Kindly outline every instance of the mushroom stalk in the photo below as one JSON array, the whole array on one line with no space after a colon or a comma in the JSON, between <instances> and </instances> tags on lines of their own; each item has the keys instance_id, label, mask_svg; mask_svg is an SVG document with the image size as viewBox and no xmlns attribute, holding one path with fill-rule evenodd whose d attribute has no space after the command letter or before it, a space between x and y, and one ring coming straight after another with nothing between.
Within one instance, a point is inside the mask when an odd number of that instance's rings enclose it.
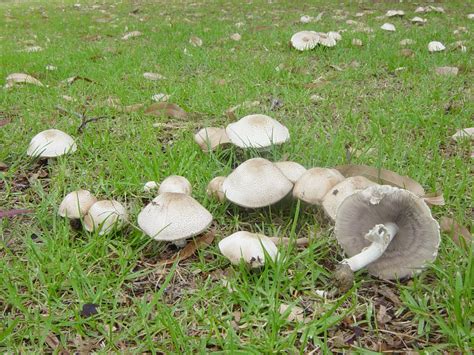
<instances>
[{"instance_id":1,"label":"mushroom stalk","mask_svg":"<svg viewBox=\"0 0 474 355\"><path fill-rule=\"evenodd\" d=\"M347 264L353 272L355 272L365 267L376 260L381 257L400 228L394 223L390 222L385 224L379 224L375 226L365 235L365 239L372 242L372 244L366 248L365 248L358 254L348 259L343 259L342 264Z\"/></svg>"}]
</instances>

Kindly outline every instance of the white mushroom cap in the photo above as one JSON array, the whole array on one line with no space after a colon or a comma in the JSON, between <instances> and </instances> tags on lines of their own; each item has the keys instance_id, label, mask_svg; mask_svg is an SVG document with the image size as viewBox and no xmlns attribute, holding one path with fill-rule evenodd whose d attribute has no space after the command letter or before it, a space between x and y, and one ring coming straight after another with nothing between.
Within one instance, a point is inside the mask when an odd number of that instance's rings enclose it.
<instances>
[{"instance_id":1,"label":"white mushroom cap","mask_svg":"<svg viewBox=\"0 0 474 355\"><path fill-rule=\"evenodd\" d=\"M293 185L273 163L263 158L254 158L246 161L237 167L223 182L222 188L227 199L232 202L240 206L248 208L258 208L271 205L283 199L291 190Z\"/></svg>"},{"instance_id":2,"label":"white mushroom cap","mask_svg":"<svg viewBox=\"0 0 474 355\"><path fill-rule=\"evenodd\" d=\"M257 234L244 231L239 231L223 239L219 243L219 248L222 254L231 261L232 264L237 265L242 260L252 268L258 268L265 264L265 251L274 262L278 255L278 250L276 246L269 237L261 234Z\"/></svg>"},{"instance_id":3,"label":"white mushroom cap","mask_svg":"<svg viewBox=\"0 0 474 355\"><path fill-rule=\"evenodd\" d=\"M427 20L417 16L415 17L414 17L410 20L412 23L419 24L423 24L427 22Z\"/></svg>"},{"instance_id":4,"label":"white mushroom cap","mask_svg":"<svg viewBox=\"0 0 474 355\"><path fill-rule=\"evenodd\" d=\"M159 184L157 182L153 181L149 181L144 184L143 189L144 192L149 192L151 191L159 188Z\"/></svg>"},{"instance_id":5,"label":"white mushroom cap","mask_svg":"<svg viewBox=\"0 0 474 355\"><path fill-rule=\"evenodd\" d=\"M402 10L388 10L385 15L386 17L403 16L405 15L405 12Z\"/></svg>"},{"instance_id":6,"label":"white mushroom cap","mask_svg":"<svg viewBox=\"0 0 474 355\"><path fill-rule=\"evenodd\" d=\"M274 164L283 174L286 178L294 184L296 183L296 182L307 170L305 167L300 164L296 162L290 161L281 161L279 162L275 162Z\"/></svg>"},{"instance_id":7,"label":"white mushroom cap","mask_svg":"<svg viewBox=\"0 0 474 355\"><path fill-rule=\"evenodd\" d=\"M436 41L432 41L428 44L428 48L429 52L434 52L443 51L447 48L440 42Z\"/></svg>"},{"instance_id":8,"label":"white mushroom cap","mask_svg":"<svg viewBox=\"0 0 474 355\"><path fill-rule=\"evenodd\" d=\"M327 33L317 32L317 34L319 37L319 44L320 44L326 47L333 47L337 44L336 40L332 34L332 36Z\"/></svg>"},{"instance_id":9,"label":"white mushroom cap","mask_svg":"<svg viewBox=\"0 0 474 355\"><path fill-rule=\"evenodd\" d=\"M99 235L104 235L109 233L115 229L118 230L123 226L128 216L125 207L117 201L113 200L101 200L92 205L84 218L84 226L87 231L91 232L97 230Z\"/></svg>"},{"instance_id":10,"label":"white mushroom cap","mask_svg":"<svg viewBox=\"0 0 474 355\"><path fill-rule=\"evenodd\" d=\"M387 31L391 31L392 32L396 31L396 29L394 25L389 23L384 23L380 28L383 30Z\"/></svg>"},{"instance_id":11,"label":"white mushroom cap","mask_svg":"<svg viewBox=\"0 0 474 355\"><path fill-rule=\"evenodd\" d=\"M386 185L376 185L354 194L345 199L337 213L335 229L336 238L348 256L353 256L359 253L372 242L364 238L368 231L378 224L394 223L398 226L398 231L381 257L367 266L368 271L374 276L384 279L392 279L410 276L420 271L426 264L435 260L440 242L439 224L432 217L430 209L423 200L409 191Z\"/></svg>"},{"instance_id":12,"label":"white mushroom cap","mask_svg":"<svg viewBox=\"0 0 474 355\"><path fill-rule=\"evenodd\" d=\"M152 238L159 241L176 241L185 239L200 234L208 228L213 219L212 215L192 197L185 194L179 193L166 192L158 196L141 211L138 216L138 224L145 233Z\"/></svg>"},{"instance_id":13,"label":"white mushroom cap","mask_svg":"<svg viewBox=\"0 0 474 355\"><path fill-rule=\"evenodd\" d=\"M60 156L64 154L75 152L77 148L73 138L67 134L57 129L50 129L41 132L34 136L31 141L27 150L27 155L29 156L45 158L50 158Z\"/></svg>"},{"instance_id":14,"label":"white mushroom cap","mask_svg":"<svg viewBox=\"0 0 474 355\"><path fill-rule=\"evenodd\" d=\"M292 46L296 49L300 51L302 51L309 50L314 48L318 45L319 41L319 36L316 32L312 31L301 31L296 33L292 36L290 41Z\"/></svg>"},{"instance_id":15,"label":"white mushroom cap","mask_svg":"<svg viewBox=\"0 0 474 355\"><path fill-rule=\"evenodd\" d=\"M196 133L194 137L195 142L197 143L204 152L212 151L216 149L220 144L231 143L227 135L225 128L215 127L206 127L208 128L203 128Z\"/></svg>"},{"instance_id":16,"label":"white mushroom cap","mask_svg":"<svg viewBox=\"0 0 474 355\"><path fill-rule=\"evenodd\" d=\"M331 188L345 179L343 175L334 169L322 168L313 168L306 171L296 183L293 189L293 195L294 197L310 204L316 204L318 205L322 203L324 197Z\"/></svg>"},{"instance_id":17,"label":"white mushroom cap","mask_svg":"<svg viewBox=\"0 0 474 355\"><path fill-rule=\"evenodd\" d=\"M222 187L223 183L226 178L225 176L218 176L214 178L209 182L209 183L206 190L207 195L211 197L216 199L221 202L225 201L225 195Z\"/></svg>"},{"instance_id":18,"label":"white mushroom cap","mask_svg":"<svg viewBox=\"0 0 474 355\"><path fill-rule=\"evenodd\" d=\"M263 148L284 143L289 140L290 137L288 129L283 125L271 117L261 114L254 114L243 117L239 121L229 124L226 128L226 132L231 142L241 148Z\"/></svg>"},{"instance_id":19,"label":"white mushroom cap","mask_svg":"<svg viewBox=\"0 0 474 355\"><path fill-rule=\"evenodd\" d=\"M67 194L61 203L58 210L58 214L62 217L66 217L72 219L78 219L83 217L94 203L97 202L97 198L88 191L86 190L78 190Z\"/></svg>"},{"instance_id":20,"label":"white mushroom cap","mask_svg":"<svg viewBox=\"0 0 474 355\"><path fill-rule=\"evenodd\" d=\"M352 194L357 192L370 186L377 185L375 183L362 176L356 176L347 178L333 187L328 192L324 197L322 205L327 215L333 220L335 220L338 208L346 198Z\"/></svg>"},{"instance_id":21,"label":"white mushroom cap","mask_svg":"<svg viewBox=\"0 0 474 355\"><path fill-rule=\"evenodd\" d=\"M192 187L189 181L185 177L176 175L171 175L164 180L160 185L158 192L159 195L165 193L169 192L176 193L180 193L188 195L191 195Z\"/></svg>"}]
</instances>

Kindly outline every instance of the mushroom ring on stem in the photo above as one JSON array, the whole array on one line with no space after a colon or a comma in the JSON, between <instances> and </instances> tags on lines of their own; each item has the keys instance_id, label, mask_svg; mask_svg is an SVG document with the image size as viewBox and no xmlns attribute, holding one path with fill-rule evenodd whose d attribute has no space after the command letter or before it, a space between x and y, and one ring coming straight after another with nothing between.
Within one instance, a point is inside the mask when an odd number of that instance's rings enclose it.
<instances>
[{"instance_id":1,"label":"mushroom ring on stem","mask_svg":"<svg viewBox=\"0 0 474 355\"><path fill-rule=\"evenodd\" d=\"M338 274L354 272L366 267L371 274L379 278L388 280L409 277L419 272L430 262L436 259L440 241L439 225L432 217L430 209L423 200L407 190L385 185L375 185L367 188L346 198L339 208L336 218L335 234L338 241L349 258L342 261L342 265L338 270Z\"/></svg>"}]
</instances>

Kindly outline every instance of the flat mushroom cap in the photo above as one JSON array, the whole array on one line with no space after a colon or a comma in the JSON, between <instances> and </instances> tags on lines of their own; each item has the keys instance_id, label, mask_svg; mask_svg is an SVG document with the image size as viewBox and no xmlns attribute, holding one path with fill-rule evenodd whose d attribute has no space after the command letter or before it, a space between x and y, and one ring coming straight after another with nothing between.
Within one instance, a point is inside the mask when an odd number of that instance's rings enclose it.
<instances>
[{"instance_id":1,"label":"flat mushroom cap","mask_svg":"<svg viewBox=\"0 0 474 355\"><path fill-rule=\"evenodd\" d=\"M223 182L222 188L227 199L232 202L240 206L248 208L258 208L268 206L280 201L291 191L293 185L273 163L263 158L254 158L246 161L237 167Z\"/></svg>"},{"instance_id":2,"label":"flat mushroom cap","mask_svg":"<svg viewBox=\"0 0 474 355\"><path fill-rule=\"evenodd\" d=\"M264 148L274 145L278 145L288 141L290 137L288 129L283 125L271 117L261 114L253 114L243 117L239 121L229 124L226 128L226 132L231 142L235 145L241 148Z\"/></svg>"},{"instance_id":3,"label":"flat mushroom cap","mask_svg":"<svg viewBox=\"0 0 474 355\"><path fill-rule=\"evenodd\" d=\"M362 176L353 176L355 177L350 177L337 184L332 188L328 192L324 197L322 205L327 215L333 220L335 220L338 208L347 197L356 192L366 188L370 186L376 185L376 183Z\"/></svg>"},{"instance_id":4,"label":"flat mushroom cap","mask_svg":"<svg viewBox=\"0 0 474 355\"><path fill-rule=\"evenodd\" d=\"M338 242L349 257L354 256L370 245L369 241L364 238L365 234L376 225L391 222L396 223L399 229L397 233L382 256L377 260L367 266L369 273L379 278L388 280L410 276L419 272L426 264L435 260L437 255L440 239L439 225L433 218L430 210L423 200L409 191L386 185L375 185L350 196L341 204L336 217L335 232Z\"/></svg>"},{"instance_id":5,"label":"flat mushroom cap","mask_svg":"<svg viewBox=\"0 0 474 355\"><path fill-rule=\"evenodd\" d=\"M160 185L158 192L159 195L167 192L178 193L182 193L190 196L192 191L192 187L189 181L185 177L177 175L171 175L163 180L163 181Z\"/></svg>"},{"instance_id":6,"label":"flat mushroom cap","mask_svg":"<svg viewBox=\"0 0 474 355\"><path fill-rule=\"evenodd\" d=\"M206 192L209 197L215 198L219 201L221 202L225 201L225 196L222 185L226 178L225 176L217 176L210 181L207 187Z\"/></svg>"},{"instance_id":7,"label":"flat mushroom cap","mask_svg":"<svg viewBox=\"0 0 474 355\"><path fill-rule=\"evenodd\" d=\"M75 152L77 150L77 146L72 137L62 131L55 129L50 129L41 132L34 136L31 141L27 150L27 155L29 156L45 158L50 158L60 156L64 154Z\"/></svg>"},{"instance_id":8,"label":"flat mushroom cap","mask_svg":"<svg viewBox=\"0 0 474 355\"><path fill-rule=\"evenodd\" d=\"M227 135L225 128L215 127L206 127L208 128L203 128L196 133L194 137L195 142L197 143L204 152L214 151L220 144L231 143Z\"/></svg>"},{"instance_id":9,"label":"flat mushroom cap","mask_svg":"<svg viewBox=\"0 0 474 355\"><path fill-rule=\"evenodd\" d=\"M290 42L293 48L294 48L300 51L309 50L314 48L318 45L319 41L319 34L313 31L301 31L296 33L291 37Z\"/></svg>"},{"instance_id":10,"label":"flat mushroom cap","mask_svg":"<svg viewBox=\"0 0 474 355\"><path fill-rule=\"evenodd\" d=\"M265 262L265 251L272 260L275 260L278 254L278 250L276 246L269 237L261 234L252 233L244 231L239 231L221 240L218 245L221 252L224 256L230 260L232 264L237 265L239 264L241 260L248 264L253 268L261 267Z\"/></svg>"},{"instance_id":11,"label":"flat mushroom cap","mask_svg":"<svg viewBox=\"0 0 474 355\"><path fill-rule=\"evenodd\" d=\"M193 198L185 194L166 192L158 196L141 211L138 216L138 224L145 233L152 238L159 241L176 241L184 239L200 234L208 228L213 219L212 215L201 205Z\"/></svg>"},{"instance_id":12,"label":"flat mushroom cap","mask_svg":"<svg viewBox=\"0 0 474 355\"><path fill-rule=\"evenodd\" d=\"M275 162L274 164L283 174L289 180L294 184L307 170L307 169L300 164L296 162L290 161L281 161L279 162Z\"/></svg>"},{"instance_id":13,"label":"flat mushroom cap","mask_svg":"<svg viewBox=\"0 0 474 355\"><path fill-rule=\"evenodd\" d=\"M296 183L293 190L293 196L298 199L310 204L314 204L318 205L322 203L324 197L331 188L345 179L343 175L338 171L334 169L322 168L315 167L306 171Z\"/></svg>"},{"instance_id":14,"label":"flat mushroom cap","mask_svg":"<svg viewBox=\"0 0 474 355\"><path fill-rule=\"evenodd\" d=\"M83 217L94 203L97 202L97 198L88 191L86 190L78 190L70 193L65 196L60 205L58 209L58 214L62 217L66 217L72 219L78 219Z\"/></svg>"},{"instance_id":15,"label":"flat mushroom cap","mask_svg":"<svg viewBox=\"0 0 474 355\"><path fill-rule=\"evenodd\" d=\"M93 204L84 218L84 226L87 231L91 232L94 230L99 229L98 235L102 235L107 234L115 229L120 229L127 219L127 212L124 206L117 201L113 200L102 200Z\"/></svg>"}]
</instances>

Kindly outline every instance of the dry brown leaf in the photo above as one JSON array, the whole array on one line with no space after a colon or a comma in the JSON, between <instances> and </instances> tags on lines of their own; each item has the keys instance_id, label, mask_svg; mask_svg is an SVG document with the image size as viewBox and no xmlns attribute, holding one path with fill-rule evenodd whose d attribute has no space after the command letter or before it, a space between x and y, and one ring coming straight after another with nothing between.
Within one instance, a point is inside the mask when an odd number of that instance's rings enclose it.
<instances>
[{"instance_id":1,"label":"dry brown leaf","mask_svg":"<svg viewBox=\"0 0 474 355\"><path fill-rule=\"evenodd\" d=\"M200 237L196 239L189 241L185 247L174 255L169 259L161 261L159 264L162 265L169 265L175 263L176 261L180 262L190 257L199 249L203 249L211 244L215 237L215 230L211 230Z\"/></svg>"},{"instance_id":2,"label":"dry brown leaf","mask_svg":"<svg viewBox=\"0 0 474 355\"><path fill-rule=\"evenodd\" d=\"M200 47L204 44L203 43L202 39L196 36L191 36L191 37L189 41L190 44L196 47Z\"/></svg>"},{"instance_id":3,"label":"dry brown leaf","mask_svg":"<svg viewBox=\"0 0 474 355\"><path fill-rule=\"evenodd\" d=\"M0 219L3 218L13 217L18 215L29 214L34 212L33 210L29 209L11 209L13 210L9 210L3 211L5 210L0 210Z\"/></svg>"},{"instance_id":4,"label":"dry brown leaf","mask_svg":"<svg viewBox=\"0 0 474 355\"><path fill-rule=\"evenodd\" d=\"M281 304L279 309L279 313L282 315L286 313L288 309L288 308L292 307L289 313L286 318L287 320L291 322L293 321L302 322L305 320L304 317L304 311L301 307L295 306L290 306L285 304Z\"/></svg>"},{"instance_id":5,"label":"dry brown leaf","mask_svg":"<svg viewBox=\"0 0 474 355\"><path fill-rule=\"evenodd\" d=\"M145 111L146 115L147 114L158 116L166 116L172 118L183 119L187 118L187 114L182 108L175 104L164 102L158 102L160 103L155 103L149 106Z\"/></svg>"},{"instance_id":6,"label":"dry brown leaf","mask_svg":"<svg viewBox=\"0 0 474 355\"><path fill-rule=\"evenodd\" d=\"M443 232L450 234L456 244L463 247L463 244L469 245L472 241L472 236L467 228L458 224L454 219L447 217L442 217L440 221L440 227ZM463 242L460 240L463 239Z\"/></svg>"},{"instance_id":7,"label":"dry brown leaf","mask_svg":"<svg viewBox=\"0 0 474 355\"><path fill-rule=\"evenodd\" d=\"M15 73L8 75L6 78L6 83L5 88L10 88L14 86L16 84L32 84L38 86L44 86L40 81L33 77L27 74L23 73Z\"/></svg>"},{"instance_id":8,"label":"dry brown leaf","mask_svg":"<svg viewBox=\"0 0 474 355\"><path fill-rule=\"evenodd\" d=\"M423 200L429 205L445 206L445 202L444 197L442 193L428 193L423 196Z\"/></svg>"},{"instance_id":9,"label":"dry brown leaf","mask_svg":"<svg viewBox=\"0 0 474 355\"><path fill-rule=\"evenodd\" d=\"M419 183L407 176L402 176L392 171L384 169L380 169L364 165L359 165L350 164L338 166L336 168L340 173L346 177L359 176L363 176L375 182L394 186L406 189L418 196L424 196L425 192L423 188Z\"/></svg>"},{"instance_id":10,"label":"dry brown leaf","mask_svg":"<svg viewBox=\"0 0 474 355\"><path fill-rule=\"evenodd\" d=\"M387 310L385 306L381 305L380 306L376 316L378 323L383 325L384 324L388 322L393 318L387 314Z\"/></svg>"},{"instance_id":11,"label":"dry brown leaf","mask_svg":"<svg viewBox=\"0 0 474 355\"><path fill-rule=\"evenodd\" d=\"M467 139L474 140L474 127L469 127L471 128L465 128L457 131L452 137L452 139L456 140L456 141L464 139Z\"/></svg>"},{"instance_id":12,"label":"dry brown leaf","mask_svg":"<svg viewBox=\"0 0 474 355\"><path fill-rule=\"evenodd\" d=\"M58 338L53 333L49 333L45 339L45 341L52 350L55 350L59 348L60 344L60 342Z\"/></svg>"}]
</instances>

